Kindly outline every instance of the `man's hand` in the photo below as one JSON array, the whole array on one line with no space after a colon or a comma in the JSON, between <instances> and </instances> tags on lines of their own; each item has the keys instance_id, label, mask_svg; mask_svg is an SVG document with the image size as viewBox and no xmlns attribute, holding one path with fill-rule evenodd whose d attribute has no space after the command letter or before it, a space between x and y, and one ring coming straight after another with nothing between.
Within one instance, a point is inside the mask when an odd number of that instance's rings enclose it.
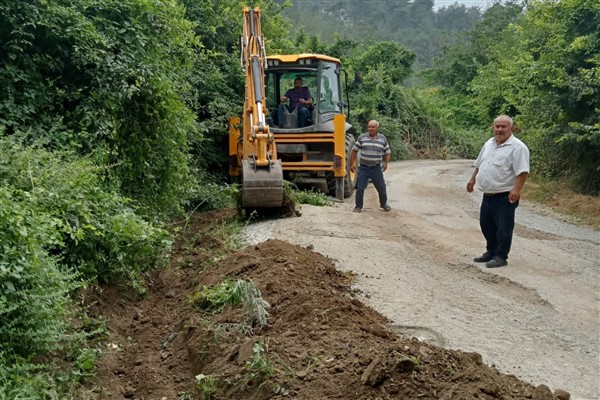
<instances>
[{"instance_id":1,"label":"man's hand","mask_svg":"<svg viewBox=\"0 0 600 400\"><path fill-rule=\"evenodd\" d=\"M286 103L288 99L286 96L282 96L281 98L281 102L284 103Z\"/></svg>"},{"instance_id":2,"label":"man's hand","mask_svg":"<svg viewBox=\"0 0 600 400\"><path fill-rule=\"evenodd\" d=\"M466 190L470 193L473 192L475 184L476 184L476 177L478 173L479 169L479 168L476 167L471 177L466 186Z\"/></svg>"},{"instance_id":3,"label":"man's hand","mask_svg":"<svg viewBox=\"0 0 600 400\"><path fill-rule=\"evenodd\" d=\"M518 201L519 201L521 194L521 190L524 185L524 184L528 177L528 172L524 172L517 176L517 179L513 188L509 193L509 202L512 204Z\"/></svg>"},{"instance_id":4,"label":"man's hand","mask_svg":"<svg viewBox=\"0 0 600 400\"><path fill-rule=\"evenodd\" d=\"M385 171L387 170L388 166L388 162L386 161L384 161L382 170Z\"/></svg>"},{"instance_id":5,"label":"man's hand","mask_svg":"<svg viewBox=\"0 0 600 400\"><path fill-rule=\"evenodd\" d=\"M475 178L473 176L468 182L466 186L466 188L467 192L472 193L474 189L475 182Z\"/></svg>"}]
</instances>

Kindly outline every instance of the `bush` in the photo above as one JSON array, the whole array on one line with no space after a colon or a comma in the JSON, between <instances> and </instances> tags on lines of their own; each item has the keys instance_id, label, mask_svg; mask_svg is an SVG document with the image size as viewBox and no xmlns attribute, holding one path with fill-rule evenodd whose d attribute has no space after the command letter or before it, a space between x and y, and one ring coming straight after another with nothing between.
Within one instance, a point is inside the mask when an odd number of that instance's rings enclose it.
<instances>
[{"instance_id":1,"label":"bush","mask_svg":"<svg viewBox=\"0 0 600 400\"><path fill-rule=\"evenodd\" d=\"M0 162L0 180L11 186L14 200L23 202L38 214L46 215L56 232L50 237L39 237L36 242L65 265L87 280L107 281L125 276L132 285L141 287L142 273L158 265L164 260L171 242L169 235L164 229L155 227L135 213L134 203L119 195L114 187L107 186L103 181L104 171L85 159L72 161L63 153L46 151L42 149L26 148L6 140L0 140L0 153L4 154Z\"/></svg>"},{"instance_id":2,"label":"bush","mask_svg":"<svg viewBox=\"0 0 600 400\"><path fill-rule=\"evenodd\" d=\"M475 110L474 101L465 95L450 92L448 90L437 88L418 89L416 95L424 112L436 120L440 126L444 127L442 133L446 147L451 157L468 158L476 158L484 142L492 136L489 126L481 126L481 117Z\"/></svg>"},{"instance_id":3,"label":"bush","mask_svg":"<svg viewBox=\"0 0 600 400\"><path fill-rule=\"evenodd\" d=\"M69 301L68 294L73 285L71 276L62 273L54 258L49 255L46 248L56 246L61 241L57 228L59 220L30 207L26 200L19 200L10 188L0 186L0 353L8 352L28 357L38 353L53 350L61 339L66 326L65 313Z\"/></svg>"},{"instance_id":4,"label":"bush","mask_svg":"<svg viewBox=\"0 0 600 400\"><path fill-rule=\"evenodd\" d=\"M187 197L183 202L186 209L204 212L224 208L235 208L238 202L238 198L240 195L238 185L221 185L210 182L198 182L198 184L189 192Z\"/></svg>"},{"instance_id":5,"label":"bush","mask_svg":"<svg viewBox=\"0 0 600 400\"><path fill-rule=\"evenodd\" d=\"M46 399L51 400L60 398L57 393L56 386L51 377L45 373L43 367L31 364L19 357L9 357L7 354L0 352L0 400L13 400L17 399L38 400Z\"/></svg>"},{"instance_id":6,"label":"bush","mask_svg":"<svg viewBox=\"0 0 600 400\"><path fill-rule=\"evenodd\" d=\"M184 18L186 9L176 1L100 0L80 1L59 0L27 2L0 2L0 45L2 52L0 59L0 129L5 128L6 135L21 136L30 143L42 139L49 147L72 150L81 155L95 154L105 164L114 163L113 175L118 178L123 193L143 203L148 213L159 212L167 214L178 211L179 199L186 190L189 182L187 135L198 135L194 114L185 104L191 100L191 84L197 39L194 35L192 23Z\"/></svg>"}]
</instances>

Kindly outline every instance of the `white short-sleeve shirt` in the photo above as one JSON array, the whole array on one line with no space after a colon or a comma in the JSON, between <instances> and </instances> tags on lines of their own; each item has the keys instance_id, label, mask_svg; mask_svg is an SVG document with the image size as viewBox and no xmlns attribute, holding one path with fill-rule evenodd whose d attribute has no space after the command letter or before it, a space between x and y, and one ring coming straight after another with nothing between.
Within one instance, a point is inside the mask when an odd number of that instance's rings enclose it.
<instances>
[{"instance_id":1,"label":"white short-sleeve shirt","mask_svg":"<svg viewBox=\"0 0 600 400\"><path fill-rule=\"evenodd\" d=\"M510 191L514 186L517 176L524 172L529 173L530 167L530 162L529 151L527 147L522 141L512 135L502 144L497 146L495 138L488 139L482 148L474 164L479 170L476 178L477 184L480 190L486 193L496 193Z\"/></svg>"}]
</instances>

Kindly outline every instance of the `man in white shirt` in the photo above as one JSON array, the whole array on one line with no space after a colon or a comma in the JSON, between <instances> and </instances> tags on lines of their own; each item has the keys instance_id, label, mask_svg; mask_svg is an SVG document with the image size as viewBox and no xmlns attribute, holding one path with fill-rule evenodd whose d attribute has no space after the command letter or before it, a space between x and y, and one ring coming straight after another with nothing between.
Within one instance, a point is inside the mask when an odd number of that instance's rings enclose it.
<instances>
[{"instance_id":1,"label":"man in white shirt","mask_svg":"<svg viewBox=\"0 0 600 400\"><path fill-rule=\"evenodd\" d=\"M486 252L480 256L474 258L474 262L485 262L486 267L491 268L506 266L514 229L515 211L518 206L522 188L528 176L530 168L529 159L529 150L523 142L513 136L513 121L509 116L503 115L495 119L493 125L493 137L484 144L474 165L476 169L467 184L466 188L469 193L473 192L476 183L483 194L483 198L480 211L480 224L481 230L486 240Z\"/></svg>"}]
</instances>

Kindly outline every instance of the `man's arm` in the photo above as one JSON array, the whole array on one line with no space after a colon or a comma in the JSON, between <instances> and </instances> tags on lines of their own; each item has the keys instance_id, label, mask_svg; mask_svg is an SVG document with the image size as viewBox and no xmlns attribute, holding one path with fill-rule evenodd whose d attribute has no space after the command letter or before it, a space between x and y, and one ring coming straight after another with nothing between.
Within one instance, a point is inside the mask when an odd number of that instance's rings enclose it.
<instances>
[{"instance_id":1,"label":"man's arm","mask_svg":"<svg viewBox=\"0 0 600 400\"><path fill-rule=\"evenodd\" d=\"M357 151L353 149L352 149L351 153L350 162L350 169L353 173L355 171L355 167L356 161Z\"/></svg>"},{"instance_id":2,"label":"man's arm","mask_svg":"<svg viewBox=\"0 0 600 400\"><path fill-rule=\"evenodd\" d=\"M521 191L528 177L528 172L522 172L521 174L517 176L515 184L513 188L510 192L509 195L509 199L510 203L513 203L519 200L521 195Z\"/></svg>"},{"instance_id":3,"label":"man's arm","mask_svg":"<svg viewBox=\"0 0 600 400\"><path fill-rule=\"evenodd\" d=\"M282 103L286 103L289 99L288 93L289 95L290 90L287 90L283 96L281 97L281 101Z\"/></svg>"},{"instance_id":4,"label":"man's arm","mask_svg":"<svg viewBox=\"0 0 600 400\"><path fill-rule=\"evenodd\" d=\"M479 168L476 167L471 177L466 186L466 190L470 193L473 192L475 183L476 183L476 177L478 173L479 169Z\"/></svg>"},{"instance_id":5,"label":"man's arm","mask_svg":"<svg viewBox=\"0 0 600 400\"><path fill-rule=\"evenodd\" d=\"M300 99L300 104L308 106L312 106L313 104L313 100L309 90L308 87L304 87L302 93L303 97L304 98Z\"/></svg>"},{"instance_id":6,"label":"man's arm","mask_svg":"<svg viewBox=\"0 0 600 400\"><path fill-rule=\"evenodd\" d=\"M383 171L386 171L389 163L391 159L391 153L387 153L389 154L385 154L384 156Z\"/></svg>"}]
</instances>

